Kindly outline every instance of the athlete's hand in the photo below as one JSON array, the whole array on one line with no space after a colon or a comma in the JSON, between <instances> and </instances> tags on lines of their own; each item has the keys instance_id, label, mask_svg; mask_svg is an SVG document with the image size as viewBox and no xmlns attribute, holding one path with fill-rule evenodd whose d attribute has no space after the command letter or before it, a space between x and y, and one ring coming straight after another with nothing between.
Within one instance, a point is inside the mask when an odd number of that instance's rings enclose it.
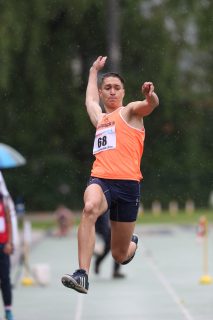
<instances>
[{"instance_id":1,"label":"athlete's hand","mask_svg":"<svg viewBox=\"0 0 213 320\"><path fill-rule=\"evenodd\" d=\"M152 82L145 82L142 86L142 93L146 96L151 96L154 91L154 86Z\"/></svg>"},{"instance_id":2,"label":"athlete's hand","mask_svg":"<svg viewBox=\"0 0 213 320\"><path fill-rule=\"evenodd\" d=\"M101 70L104 66L107 58L107 56L99 56L93 64L93 66L97 71Z\"/></svg>"}]
</instances>

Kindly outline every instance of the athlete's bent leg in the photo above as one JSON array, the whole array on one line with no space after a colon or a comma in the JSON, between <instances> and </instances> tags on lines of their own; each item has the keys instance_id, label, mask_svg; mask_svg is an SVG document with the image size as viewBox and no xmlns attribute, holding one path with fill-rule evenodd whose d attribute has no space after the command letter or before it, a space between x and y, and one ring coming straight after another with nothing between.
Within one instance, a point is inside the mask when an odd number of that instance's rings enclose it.
<instances>
[{"instance_id":1,"label":"athlete's bent leg","mask_svg":"<svg viewBox=\"0 0 213 320\"><path fill-rule=\"evenodd\" d=\"M124 263L122 262L126 261L134 255L137 245L133 242L131 241L135 226L135 222L125 222L111 221L111 249L113 258L119 263Z\"/></svg>"},{"instance_id":2,"label":"athlete's bent leg","mask_svg":"<svg viewBox=\"0 0 213 320\"><path fill-rule=\"evenodd\" d=\"M84 195L84 207L80 223L78 230L78 249L79 265L80 269L84 269L89 274L89 270L91 261L94 249L95 241L95 223L98 217L106 211L108 206L106 199L103 192L101 188L98 184L90 184L86 189Z\"/></svg>"}]
</instances>

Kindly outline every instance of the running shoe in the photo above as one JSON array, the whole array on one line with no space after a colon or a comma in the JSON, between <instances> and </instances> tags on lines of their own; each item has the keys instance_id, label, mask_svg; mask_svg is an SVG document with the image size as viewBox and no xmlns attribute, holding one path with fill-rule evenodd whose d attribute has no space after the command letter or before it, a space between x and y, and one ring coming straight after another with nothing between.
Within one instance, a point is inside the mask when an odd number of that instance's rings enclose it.
<instances>
[{"instance_id":1,"label":"running shoe","mask_svg":"<svg viewBox=\"0 0 213 320\"><path fill-rule=\"evenodd\" d=\"M65 274L62 278L61 280L63 285L66 287L73 289L81 293L87 294L87 292L89 288L88 276L85 270L81 269L77 269L72 275L68 274Z\"/></svg>"},{"instance_id":2,"label":"running shoe","mask_svg":"<svg viewBox=\"0 0 213 320\"><path fill-rule=\"evenodd\" d=\"M124 265L128 264L134 257L137 249L138 240L138 236L135 234L133 234L132 237L131 241L135 243L136 245L136 249L132 257L131 257L127 260L120 264Z\"/></svg>"},{"instance_id":3,"label":"running shoe","mask_svg":"<svg viewBox=\"0 0 213 320\"><path fill-rule=\"evenodd\" d=\"M14 318L11 310L6 310L5 313L5 319L8 320L14 320Z\"/></svg>"},{"instance_id":4,"label":"running shoe","mask_svg":"<svg viewBox=\"0 0 213 320\"><path fill-rule=\"evenodd\" d=\"M114 272L113 274L113 278L120 279L125 278L125 275L124 274L117 271L118 272Z\"/></svg>"}]
</instances>

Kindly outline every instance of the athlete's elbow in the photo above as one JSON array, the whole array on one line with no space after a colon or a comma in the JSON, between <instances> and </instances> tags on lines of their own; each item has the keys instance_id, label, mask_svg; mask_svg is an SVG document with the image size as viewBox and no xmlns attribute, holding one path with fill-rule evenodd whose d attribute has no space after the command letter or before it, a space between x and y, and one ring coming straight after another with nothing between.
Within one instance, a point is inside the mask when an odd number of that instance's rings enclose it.
<instances>
[{"instance_id":1,"label":"athlete's elbow","mask_svg":"<svg viewBox=\"0 0 213 320\"><path fill-rule=\"evenodd\" d=\"M158 107L159 103L152 103L144 110L143 114L144 118L146 116L148 116Z\"/></svg>"},{"instance_id":2,"label":"athlete's elbow","mask_svg":"<svg viewBox=\"0 0 213 320\"><path fill-rule=\"evenodd\" d=\"M159 105L159 100L158 103L155 103L152 105L151 112L155 110Z\"/></svg>"},{"instance_id":3,"label":"athlete's elbow","mask_svg":"<svg viewBox=\"0 0 213 320\"><path fill-rule=\"evenodd\" d=\"M88 108L88 107L90 104L90 99L87 97L86 96L85 103L86 108Z\"/></svg>"},{"instance_id":4,"label":"athlete's elbow","mask_svg":"<svg viewBox=\"0 0 213 320\"><path fill-rule=\"evenodd\" d=\"M159 105L159 100L157 96L156 95L155 99L154 99L150 102L149 109L149 114L153 112L155 108L157 108Z\"/></svg>"},{"instance_id":5,"label":"athlete's elbow","mask_svg":"<svg viewBox=\"0 0 213 320\"><path fill-rule=\"evenodd\" d=\"M157 96L155 97L154 108L155 108L159 106L159 98Z\"/></svg>"}]
</instances>

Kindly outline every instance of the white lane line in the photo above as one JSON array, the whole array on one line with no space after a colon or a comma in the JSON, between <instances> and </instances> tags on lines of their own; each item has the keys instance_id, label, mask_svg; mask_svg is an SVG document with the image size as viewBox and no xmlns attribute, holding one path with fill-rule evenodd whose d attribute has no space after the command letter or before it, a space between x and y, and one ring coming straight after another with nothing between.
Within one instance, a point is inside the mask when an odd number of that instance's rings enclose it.
<instances>
[{"instance_id":1,"label":"white lane line","mask_svg":"<svg viewBox=\"0 0 213 320\"><path fill-rule=\"evenodd\" d=\"M184 315L185 319L190 320L195 320L186 307L181 303L181 299L180 298L171 285L165 276L160 270L157 265L154 261L150 256L145 256L152 270L160 282L166 290L173 300L178 306L183 315Z\"/></svg>"},{"instance_id":2,"label":"white lane line","mask_svg":"<svg viewBox=\"0 0 213 320\"><path fill-rule=\"evenodd\" d=\"M84 295L80 293L77 293L77 303L75 315L74 320L81 320L83 311L83 303Z\"/></svg>"}]
</instances>

